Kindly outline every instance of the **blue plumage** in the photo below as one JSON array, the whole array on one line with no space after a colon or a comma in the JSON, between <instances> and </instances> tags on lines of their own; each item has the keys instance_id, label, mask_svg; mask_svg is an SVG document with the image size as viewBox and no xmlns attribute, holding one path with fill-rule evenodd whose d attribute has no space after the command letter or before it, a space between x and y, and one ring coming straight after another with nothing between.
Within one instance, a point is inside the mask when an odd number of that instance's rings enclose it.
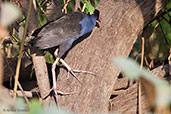
<instances>
[{"instance_id":1,"label":"blue plumage","mask_svg":"<svg viewBox=\"0 0 171 114\"><path fill-rule=\"evenodd\" d=\"M82 19L79 23L81 26L81 30L80 34L79 34L73 38L71 38L71 39L67 41L70 45L71 44L80 37L92 31L96 24L97 17L96 17L93 15L90 16L86 15L85 15L83 19L83 21Z\"/></svg>"}]
</instances>

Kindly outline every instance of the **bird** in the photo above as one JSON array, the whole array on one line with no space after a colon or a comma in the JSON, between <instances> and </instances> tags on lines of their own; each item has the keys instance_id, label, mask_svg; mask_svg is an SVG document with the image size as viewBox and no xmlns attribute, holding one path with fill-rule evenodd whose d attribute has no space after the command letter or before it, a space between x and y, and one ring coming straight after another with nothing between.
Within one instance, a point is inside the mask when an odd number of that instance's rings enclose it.
<instances>
[{"instance_id":1,"label":"bird","mask_svg":"<svg viewBox=\"0 0 171 114\"><path fill-rule=\"evenodd\" d=\"M100 20L99 18L100 12L96 8L93 14L87 14L83 12L70 12L72 13L65 14L57 19L47 23L39 29L36 30L33 34L34 37L30 42L32 46L37 48L43 50L51 49L55 47L58 47L54 53L54 54L56 58L52 66L52 68L53 88L56 89L56 76L55 72L56 64L57 64L59 60L75 78L79 81L74 72L67 64L62 58L63 55L70 49L74 42L75 41L86 34L91 32L95 27L96 25L98 28Z\"/></svg>"}]
</instances>

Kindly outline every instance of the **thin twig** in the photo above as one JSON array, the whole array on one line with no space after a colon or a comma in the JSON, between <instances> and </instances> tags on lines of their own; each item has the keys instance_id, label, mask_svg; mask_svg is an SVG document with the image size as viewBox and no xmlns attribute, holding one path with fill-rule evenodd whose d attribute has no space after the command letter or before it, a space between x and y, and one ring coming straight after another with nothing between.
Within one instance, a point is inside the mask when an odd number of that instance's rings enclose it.
<instances>
[{"instance_id":1,"label":"thin twig","mask_svg":"<svg viewBox=\"0 0 171 114\"><path fill-rule=\"evenodd\" d=\"M170 10L166 10L165 12L160 13L153 19L148 23L150 23L157 19L158 19L162 16L166 14L171 11L171 9L168 9Z\"/></svg>"},{"instance_id":2,"label":"thin twig","mask_svg":"<svg viewBox=\"0 0 171 114\"><path fill-rule=\"evenodd\" d=\"M141 56L141 63L140 67L142 68L143 67L144 55L144 37L142 37L142 49L141 53L142 51Z\"/></svg>"},{"instance_id":3,"label":"thin twig","mask_svg":"<svg viewBox=\"0 0 171 114\"><path fill-rule=\"evenodd\" d=\"M68 3L71 1L69 0L66 2L66 0L64 0L64 6L62 10L63 13L65 10L65 15L67 13L67 9Z\"/></svg>"},{"instance_id":4,"label":"thin twig","mask_svg":"<svg viewBox=\"0 0 171 114\"><path fill-rule=\"evenodd\" d=\"M65 15L67 13L67 9L66 0L64 0L64 7Z\"/></svg>"},{"instance_id":5,"label":"thin twig","mask_svg":"<svg viewBox=\"0 0 171 114\"><path fill-rule=\"evenodd\" d=\"M82 0L76 0L76 2L74 10L75 11L79 10L77 9L80 8L80 1Z\"/></svg>"},{"instance_id":6,"label":"thin twig","mask_svg":"<svg viewBox=\"0 0 171 114\"><path fill-rule=\"evenodd\" d=\"M142 89L141 85L141 81L139 78L138 92L139 99L138 100L138 104L139 114L142 114L142 110L141 108L142 102L141 104L142 98L141 96L142 92L141 94ZM142 70L144 58L144 37L142 37L142 45L141 58L141 63L140 67Z\"/></svg>"},{"instance_id":7,"label":"thin twig","mask_svg":"<svg viewBox=\"0 0 171 114\"><path fill-rule=\"evenodd\" d=\"M47 14L42 7L43 5L42 6L39 2L38 5L39 6L41 11L46 15L47 15Z\"/></svg>"},{"instance_id":8,"label":"thin twig","mask_svg":"<svg viewBox=\"0 0 171 114\"><path fill-rule=\"evenodd\" d=\"M36 1L37 0L33 0L33 6L35 10L37 10Z\"/></svg>"},{"instance_id":9,"label":"thin twig","mask_svg":"<svg viewBox=\"0 0 171 114\"><path fill-rule=\"evenodd\" d=\"M43 5L42 6L48 2L48 0L46 0L42 3L39 2L39 4Z\"/></svg>"},{"instance_id":10,"label":"thin twig","mask_svg":"<svg viewBox=\"0 0 171 114\"><path fill-rule=\"evenodd\" d=\"M169 75L171 75L171 47L170 47L168 59L169 67Z\"/></svg>"},{"instance_id":11,"label":"thin twig","mask_svg":"<svg viewBox=\"0 0 171 114\"><path fill-rule=\"evenodd\" d=\"M14 94L13 98L16 99L16 95L17 87L18 83L17 85L19 77L19 74L21 63L22 54L24 46L24 43L26 36L28 26L29 18L31 13L31 9L33 0L30 0L29 5L29 7L27 15L25 27L23 37L20 45L19 56L17 64L16 73L15 77L14 90Z\"/></svg>"},{"instance_id":12,"label":"thin twig","mask_svg":"<svg viewBox=\"0 0 171 114\"><path fill-rule=\"evenodd\" d=\"M81 11L81 12L85 12L84 11L86 7L86 2L85 2Z\"/></svg>"},{"instance_id":13,"label":"thin twig","mask_svg":"<svg viewBox=\"0 0 171 114\"><path fill-rule=\"evenodd\" d=\"M166 17L162 16L163 19L168 23L169 23L170 26L171 23L170 22Z\"/></svg>"},{"instance_id":14,"label":"thin twig","mask_svg":"<svg viewBox=\"0 0 171 114\"><path fill-rule=\"evenodd\" d=\"M26 95L20 83L19 82L18 80L18 85L24 98L25 99L27 104L30 105L30 103L27 97L26 96Z\"/></svg>"},{"instance_id":15,"label":"thin twig","mask_svg":"<svg viewBox=\"0 0 171 114\"><path fill-rule=\"evenodd\" d=\"M26 97L31 98L32 98L37 94L38 97L40 93L38 92L24 91ZM16 92L18 96L23 97L22 91L18 90ZM14 91L12 90L10 90L10 95L13 95L14 93ZM34 94L35 94L35 95L34 96Z\"/></svg>"}]
</instances>

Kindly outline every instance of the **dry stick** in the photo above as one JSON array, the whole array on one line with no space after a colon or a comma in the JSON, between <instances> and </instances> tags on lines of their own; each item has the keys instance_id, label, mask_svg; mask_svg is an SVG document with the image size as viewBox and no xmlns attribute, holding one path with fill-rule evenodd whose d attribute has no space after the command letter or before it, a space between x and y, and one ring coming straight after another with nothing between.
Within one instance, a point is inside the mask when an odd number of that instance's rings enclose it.
<instances>
[{"instance_id":1,"label":"dry stick","mask_svg":"<svg viewBox=\"0 0 171 114\"><path fill-rule=\"evenodd\" d=\"M171 75L171 47L170 47L168 60L169 66L169 75Z\"/></svg>"},{"instance_id":2,"label":"dry stick","mask_svg":"<svg viewBox=\"0 0 171 114\"><path fill-rule=\"evenodd\" d=\"M139 105L138 110L139 108L139 114L142 114L141 103L142 105L141 101L142 101L141 93L142 89L141 84L141 80L139 80L139 90L138 88L139 91L138 93L139 99L138 98L139 103L138 107ZM142 37L142 49L141 53L142 51L141 56L141 63L140 67L142 70L144 58L144 37Z\"/></svg>"},{"instance_id":3,"label":"dry stick","mask_svg":"<svg viewBox=\"0 0 171 114\"><path fill-rule=\"evenodd\" d=\"M36 11L37 9L36 2L37 1L33 0L33 6Z\"/></svg>"},{"instance_id":4,"label":"dry stick","mask_svg":"<svg viewBox=\"0 0 171 114\"><path fill-rule=\"evenodd\" d=\"M35 93L40 94L37 92L25 91L24 92L26 97L31 98L33 97L33 93ZM22 91L18 90L16 91L17 95L23 97ZM14 91L12 90L10 90L10 95L13 95L14 93Z\"/></svg>"},{"instance_id":5,"label":"dry stick","mask_svg":"<svg viewBox=\"0 0 171 114\"><path fill-rule=\"evenodd\" d=\"M85 2L81 11L81 12L85 12L84 11L86 7L86 2Z\"/></svg>"},{"instance_id":6,"label":"dry stick","mask_svg":"<svg viewBox=\"0 0 171 114\"><path fill-rule=\"evenodd\" d=\"M28 91L24 91L26 97L31 98L32 98L37 95L38 97L40 93L35 91L36 92ZM75 91L69 93L65 93L61 91L57 91L57 94L63 96L71 95L75 94L79 94L79 92ZM22 91L18 90L16 91L18 92L16 92L18 96L23 97L23 95ZM13 95L14 91L12 90L10 90L10 95ZM49 95L50 94L46 95L49 96Z\"/></svg>"},{"instance_id":7,"label":"dry stick","mask_svg":"<svg viewBox=\"0 0 171 114\"><path fill-rule=\"evenodd\" d=\"M3 58L2 54L3 56L2 51L0 48L1 53L0 54L0 70L1 68L0 73L0 86L2 86L3 80L3 70L2 72L3 66L3 62L4 64L3 59Z\"/></svg>"},{"instance_id":8,"label":"dry stick","mask_svg":"<svg viewBox=\"0 0 171 114\"><path fill-rule=\"evenodd\" d=\"M66 4L66 0L64 0L64 7L65 15L67 13Z\"/></svg>"},{"instance_id":9,"label":"dry stick","mask_svg":"<svg viewBox=\"0 0 171 114\"><path fill-rule=\"evenodd\" d=\"M20 45L19 56L17 64L16 73L15 78L14 89L14 93L13 98L16 99L16 95L17 87L18 83L17 85L19 77L19 73L21 64L22 53L23 51L24 43L26 36L28 25L30 15L31 11L32 4L33 0L30 0L29 5L29 7L27 15L25 27L23 37Z\"/></svg>"},{"instance_id":10,"label":"dry stick","mask_svg":"<svg viewBox=\"0 0 171 114\"><path fill-rule=\"evenodd\" d=\"M26 95L20 83L19 82L18 80L18 85L24 98L25 98L27 104L30 105L30 103L27 97L26 96Z\"/></svg>"},{"instance_id":11,"label":"dry stick","mask_svg":"<svg viewBox=\"0 0 171 114\"><path fill-rule=\"evenodd\" d=\"M66 3L66 0L64 0L64 8L62 10L63 13L65 10L65 15L67 12L67 6L70 1L71 0L68 0Z\"/></svg>"},{"instance_id":12,"label":"dry stick","mask_svg":"<svg viewBox=\"0 0 171 114\"><path fill-rule=\"evenodd\" d=\"M79 10L77 9L80 8L80 1L82 0L76 0L76 2L74 10L75 11Z\"/></svg>"},{"instance_id":13,"label":"dry stick","mask_svg":"<svg viewBox=\"0 0 171 114\"><path fill-rule=\"evenodd\" d=\"M42 7L41 4L38 3L38 7L39 6L41 11L46 15L47 15L47 14Z\"/></svg>"},{"instance_id":14,"label":"dry stick","mask_svg":"<svg viewBox=\"0 0 171 114\"><path fill-rule=\"evenodd\" d=\"M42 3L41 2L37 3L42 5L42 6L48 2L48 0L46 0Z\"/></svg>"},{"instance_id":15,"label":"dry stick","mask_svg":"<svg viewBox=\"0 0 171 114\"><path fill-rule=\"evenodd\" d=\"M50 91L50 86L48 74L46 63L45 58L44 58L42 50L38 50L34 48L31 48L31 50L33 61L33 65L35 70L37 82L38 84L38 86L40 93L41 98L44 98L48 92L49 95ZM46 106L48 106L50 102L50 99L52 98L48 97L47 99L43 100L43 104Z\"/></svg>"}]
</instances>

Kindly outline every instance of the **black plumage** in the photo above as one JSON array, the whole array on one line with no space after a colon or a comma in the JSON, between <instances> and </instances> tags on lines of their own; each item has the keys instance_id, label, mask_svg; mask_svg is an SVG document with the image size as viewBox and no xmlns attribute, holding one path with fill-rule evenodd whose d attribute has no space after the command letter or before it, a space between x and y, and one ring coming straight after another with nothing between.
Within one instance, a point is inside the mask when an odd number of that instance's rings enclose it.
<instances>
[{"instance_id":1,"label":"black plumage","mask_svg":"<svg viewBox=\"0 0 171 114\"><path fill-rule=\"evenodd\" d=\"M62 57L65 53L67 51L68 51L74 41L85 34L92 31L96 24L96 20L98 20L99 16L99 11L97 10L96 9L93 15L86 14L82 12L75 12L69 13L65 15L54 21L50 22L41 28L33 34L35 37L31 42L32 46L36 47L40 49L47 49L59 46L59 47L58 57Z\"/></svg>"}]
</instances>

